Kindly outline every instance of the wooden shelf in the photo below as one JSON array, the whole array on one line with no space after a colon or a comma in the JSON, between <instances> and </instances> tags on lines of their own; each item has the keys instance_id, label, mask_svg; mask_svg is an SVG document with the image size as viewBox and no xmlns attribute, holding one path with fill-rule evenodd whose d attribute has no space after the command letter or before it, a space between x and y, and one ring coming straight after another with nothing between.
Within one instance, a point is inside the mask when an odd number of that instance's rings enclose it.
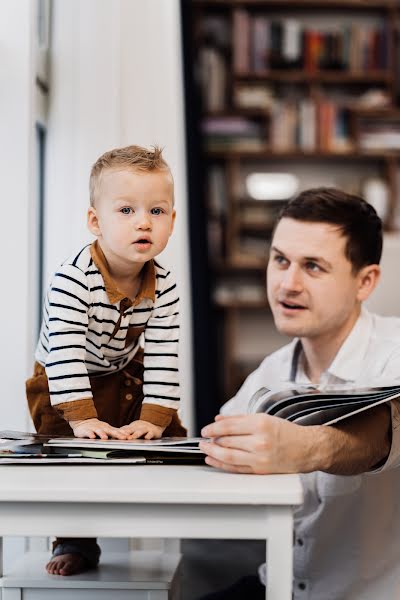
<instances>
[{"instance_id":1,"label":"wooden shelf","mask_svg":"<svg viewBox=\"0 0 400 600\"><path fill-rule=\"evenodd\" d=\"M360 150L361 133L367 130L363 121L400 119L397 65L397 27L400 20L400 0L188 0L192 6L193 46L190 53L198 62L190 72L195 74L197 66L203 76L194 85L201 94L203 114L196 114L202 145L203 174L210 177L202 191L201 205L207 213L221 204L217 225L218 242L226 251L226 259L213 260L211 254L215 240L210 238L208 258L211 273L212 301L217 333L214 337L216 352L218 398L228 399L234 394L246 373L240 372L237 357L247 351L241 344L241 315L253 315L256 322L272 315L267 299L261 300L268 259L259 248L257 242L263 238L267 255L273 227L263 221L276 214L285 201L261 201L246 197L245 178L250 171L279 171L283 169L303 177L312 186L313 172L319 175L314 184L334 167L337 184L348 185L348 168L354 175L354 188L362 186L362 179L370 174L386 180L390 197L389 212L384 229L390 229L400 191L396 173L400 165L400 149ZM210 127L207 132L201 130L201 119L228 118L247 117L256 127L226 128ZM337 34L338 48L349 34L352 51L336 55L327 36L322 36L321 44L305 35L318 29ZM308 66L296 68L285 55L283 44L277 39L290 34L298 44L303 34L306 41L295 60ZM214 48L216 78L222 71L225 85L210 87L207 70L214 65L211 59L203 65L202 47ZM238 97L255 101L258 97L265 103L271 102L271 107L235 107ZM379 98L388 105L385 109L362 106L362 98ZM281 23L281 36L276 26L277 42L271 49L271 26L272 22ZM362 41L362 33L366 19L371 22L371 36ZM288 32L286 25L288 18L297 21L296 31ZM383 46L378 57L373 50L376 42ZM315 148L312 152L300 149L298 140L304 140L302 147ZM207 106L224 107L218 111L207 111ZM270 29L264 37L263 20ZM259 31L256 41L254 33L258 21ZM264 55L255 55L256 49L263 49ZM189 113L194 110L195 103L189 103ZM361 70L365 64L376 68ZM253 287L246 296L246 285ZM325 59L320 60L319 45ZM278 144L287 150L275 150ZM204 333L206 347L210 342Z\"/></svg>"},{"instance_id":2,"label":"wooden shelf","mask_svg":"<svg viewBox=\"0 0 400 600\"><path fill-rule=\"evenodd\" d=\"M254 117L270 117L270 108L251 108L237 107L239 108L234 108L211 112L204 114L203 118L225 118L241 116Z\"/></svg>"},{"instance_id":3,"label":"wooden shelf","mask_svg":"<svg viewBox=\"0 0 400 600\"><path fill-rule=\"evenodd\" d=\"M262 272L266 271L268 259L266 258L264 262L248 261L249 262L244 261L236 262L238 261L230 260L217 262L212 264L212 269L217 272L223 273L230 272L251 271L258 272Z\"/></svg>"},{"instance_id":4,"label":"wooden shelf","mask_svg":"<svg viewBox=\"0 0 400 600\"><path fill-rule=\"evenodd\" d=\"M259 9L275 9L286 9L307 10L316 8L320 11L329 10L353 10L358 9L363 10L384 11L392 9L398 6L393 0L318 0L226 0L193 0L193 5L209 9L216 8L230 8L239 7Z\"/></svg>"},{"instance_id":5,"label":"wooden shelf","mask_svg":"<svg viewBox=\"0 0 400 600\"><path fill-rule=\"evenodd\" d=\"M223 302L225 303L218 302L214 302L214 306L219 309L264 309L268 308L268 303L266 298L262 303L261 301L257 302L247 302L236 300L238 301Z\"/></svg>"},{"instance_id":6,"label":"wooden shelf","mask_svg":"<svg viewBox=\"0 0 400 600\"><path fill-rule=\"evenodd\" d=\"M241 231L255 232L259 232L261 233L265 232L266 234L271 232L275 224L269 223L265 223L258 221L247 222L243 221L239 223L239 227Z\"/></svg>"},{"instance_id":7,"label":"wooden shelf","mask_svg":"<svg viewBox=\"0 0 400 600\"><path fill-rule=\"evenodd\" d=\"M300 69L292 70L275 70L271 69L270 71L258 72L234 73L233 76L237 81L261 81L265 82L272 81L276 81L298 83L311 83L334 84L338 83L349 84L365 84L370 85L376 83L389 83L393 82L394 76L392 72L387 70L370 70L366 72L327 71L321 71L309 72Z\"/></svg>"},{"instance_id":8,"label":"wooden shelf","mask_svg":"<svg viewBox=\"0 0 400 600\"><path fill-rule=\"evenodd\" d=\"M268 150L262 151L253 151L235 150L230 150L218 151L206 150L206 157L220 159L240 158L264 160L264 159L279 160L347 160L349 159L371 161L394 159L400 159L400 151L388 151L384 150L380 151L366 152L357 151L344 153L334 152L304 152L295 150L284 152L280 152Z\"/></svg>"}]
</instances>

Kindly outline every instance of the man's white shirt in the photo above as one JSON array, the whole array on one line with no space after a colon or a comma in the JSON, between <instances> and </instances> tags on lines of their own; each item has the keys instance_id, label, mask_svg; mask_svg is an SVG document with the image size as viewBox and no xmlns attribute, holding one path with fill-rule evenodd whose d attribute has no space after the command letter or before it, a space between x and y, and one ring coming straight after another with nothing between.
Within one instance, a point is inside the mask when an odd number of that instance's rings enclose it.
<instances>
[{"instance_id":1,"label":"man's white shirt","mask_svg":"<svg viewBox=\"0 0 400 600\"><path fill-rule=\"evenodd\" d=\"M400 598L400 468L400 402L394 400L391 404L392 420L392 442L390 454L384 465L372 472L353 476L338 476L320 472L301 475L304 493L304 504L295 511L294 563L294 600L394 600ZM328 388L333 386L360 387L400 384L400 318L379 317L363 309L358 320L330 366L321 376L319 387ZM293 387L293 383L311 383L303 369L304 358L298 339L293 341L265 359L247 379L236 395L222 407L222 414L244 414L247 410L249 401L253 394L262 387L279 390ZM265 564L260 569L261 578L265 583Z\"/></svg>"}]
</instances>

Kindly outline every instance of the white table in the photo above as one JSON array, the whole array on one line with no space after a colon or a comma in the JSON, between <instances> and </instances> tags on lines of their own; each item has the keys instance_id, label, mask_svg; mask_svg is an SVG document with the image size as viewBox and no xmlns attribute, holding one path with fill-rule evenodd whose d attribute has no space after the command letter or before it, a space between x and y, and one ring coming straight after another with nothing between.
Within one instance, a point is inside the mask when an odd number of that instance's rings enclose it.
<instances>
[{"instance_id":1,"label":"white table","mask_svg":"<svg viewBox=\"0 0 400 600\"><path fill-rule=\"evenodd\" d=\"M130 466L30 466L0 466L0 577L2 572L1 536L48 536L172 538L237 539L264 539L268 545L268 575L267 600L292 600L292 576L293 506L302 502L302 489L298 475L260 476L223 473L205 466L140 465Z\"/></svg>"}]
</instances>

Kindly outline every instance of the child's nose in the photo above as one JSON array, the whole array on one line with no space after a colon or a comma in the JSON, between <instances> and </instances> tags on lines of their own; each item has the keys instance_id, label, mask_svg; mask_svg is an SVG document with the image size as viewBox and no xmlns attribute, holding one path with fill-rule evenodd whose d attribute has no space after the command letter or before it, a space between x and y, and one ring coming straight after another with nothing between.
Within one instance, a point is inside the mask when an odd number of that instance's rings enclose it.
<instances>
[{"instance_id":1,"label":"child's nose","mask_svg":"<svg viewBox=\"0 0 400 600\"><path fill-rule=\"evenodd\" d=\"M151 220L148 214L144 213L139 215L138 216L138 217L136 225L138 229L150 229L151 227Z\"/></svg>"}]
</instances>

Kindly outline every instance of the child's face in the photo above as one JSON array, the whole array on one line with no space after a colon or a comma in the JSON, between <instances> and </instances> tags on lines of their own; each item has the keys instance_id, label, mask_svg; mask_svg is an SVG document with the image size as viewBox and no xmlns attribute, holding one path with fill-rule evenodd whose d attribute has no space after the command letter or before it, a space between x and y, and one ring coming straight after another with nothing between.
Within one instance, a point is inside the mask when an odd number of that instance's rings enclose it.
<instances>
[{"instance_id":1,"label":"child's face","mask_svg":"<svg viewBox=\"0 0 400 600\"><path fill-rule=\"evenodd\" d=\"M173 230L175 211L173 207L173 178L168 170L142 172L122 168L121 170L111 169L102 174L95 205L88 210L88 225L90 230L99 240L105 256L115 264L126 266L132 263L144 263L158 255L164 249Z\"/></svg>"}]
</instances>

